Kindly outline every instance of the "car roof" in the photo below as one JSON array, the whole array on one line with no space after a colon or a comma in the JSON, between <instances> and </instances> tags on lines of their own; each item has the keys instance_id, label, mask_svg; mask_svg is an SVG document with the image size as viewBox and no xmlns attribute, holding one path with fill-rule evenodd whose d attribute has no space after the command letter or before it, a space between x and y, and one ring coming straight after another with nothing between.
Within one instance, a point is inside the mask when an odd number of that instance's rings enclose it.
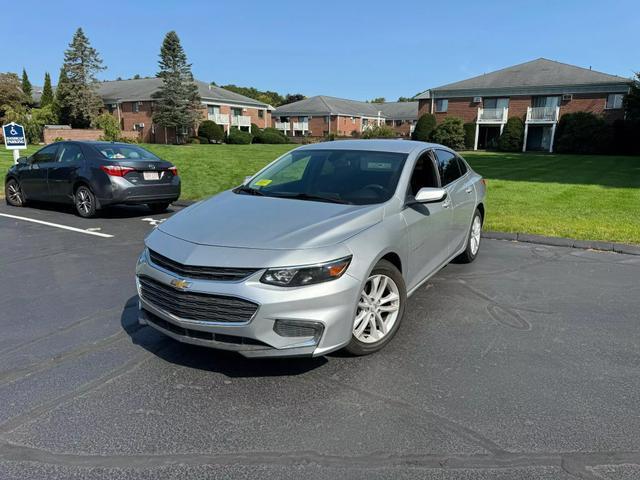
<instances>
[{"instance_id":1,"label":"car roof","mask_svg":"<svg viewBox=\"0 0 640 480\"><path fill-rule=\"evenodd\" d=\"M430 148L442 148L450 151L449 148L439 144L409 140L395 139L359 139L355 140L340 140L316 143L303 146L296 150L360 150L409 154L416 151L421 151Z\"/></svg>"}]
</instances>

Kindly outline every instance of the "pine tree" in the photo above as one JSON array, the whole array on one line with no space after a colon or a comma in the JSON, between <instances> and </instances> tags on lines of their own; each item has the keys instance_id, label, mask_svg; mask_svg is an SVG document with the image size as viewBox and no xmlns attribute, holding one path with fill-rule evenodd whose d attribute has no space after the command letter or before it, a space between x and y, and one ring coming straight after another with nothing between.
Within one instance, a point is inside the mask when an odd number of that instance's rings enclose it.
<instances>
[{"instance_id":1,"label":"pine tree","mask_svg":"<svg viewBox=\"0 0 640 480\"><path fill-rule=\"evenodd\" d=\"M26 70L23 68L21 83L22 90L25 98L25 103L29 104L33 102L32 93L32 85L28 77Z\"/></svg>"},{"instance_id":2,"label":"pine tree","mask_svg":"<svg viewBox=\"0 0 640 480\"><path fill-rule=\"evenodd\" d=\"M90 126L99 113L103 103L96 91L97 73L105 69L98 53L92 46L81 28L78 28L65 54L63 69L69 85L68 91L64 92L65 102L59 105L64 108L68 108L69 120L73 127L85 128Z\"/></svg>"},{"instance_id":3,"label":"pine tree","mask_svg":"<svg viewBox=\"0 0 640 480\"><path fill-rule=\"evenodd\" d=\"M175 128L177 133L184 129L192 128L199 117L200 99L197 86L194 82L190 64L182 47L178 36L174 30L166 34L161 48L159 64L160 70L156 76L164 80L158 91L153 94L155 101L153 122L162 128Z\"/></svg>"},{"instance_id":4,"label":"pine tree","mask_svg":"<svg viewBox=\"0 0 640 480\"><path fill-rule=\"evenodd\" d=\"M71 124L71 117L70 110L71 110L69 97L72 87L67 76L65 69L61 67L53 104L53 110L57 117L59 124L66 125Z\"/></svg>"},{"instance_id":5,"label":"pine tree","mask_svg":"<svg viewBox=\"0 0 640 480\"><path fill-rule=\"evenodd\" d=\"M50 75L46 71L44 79L44 84L40 101L41 108L46 107L53 104L54 100L54 96L52 88Z\"/></svg>"}]
</instances>

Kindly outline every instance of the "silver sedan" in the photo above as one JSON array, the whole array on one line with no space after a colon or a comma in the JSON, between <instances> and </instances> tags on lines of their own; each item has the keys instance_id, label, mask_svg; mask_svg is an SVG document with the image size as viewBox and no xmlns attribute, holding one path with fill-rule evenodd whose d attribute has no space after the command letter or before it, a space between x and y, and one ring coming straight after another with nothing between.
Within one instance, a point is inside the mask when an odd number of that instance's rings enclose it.
<instances>
[{"instance_id":1,"label":"silver sedan","mask_svg":"<svg viewBox=\"0 0 640 480\"><path fill-rule=\"evenodd\" d=\"M149 325L182 342L238 351L247 357L320 356L342 348L358 356L374 352L385 346L396 333L403 319L407 298L450 261L472 262L478 253L485 210L485 182L457 153L442 145L400 140L357 140L320 143L297 148L283 155L240 186L190 206L157 227L145 240L146 247L138 260L136 272L141 324Z\"/></svg>"}]
</instances>

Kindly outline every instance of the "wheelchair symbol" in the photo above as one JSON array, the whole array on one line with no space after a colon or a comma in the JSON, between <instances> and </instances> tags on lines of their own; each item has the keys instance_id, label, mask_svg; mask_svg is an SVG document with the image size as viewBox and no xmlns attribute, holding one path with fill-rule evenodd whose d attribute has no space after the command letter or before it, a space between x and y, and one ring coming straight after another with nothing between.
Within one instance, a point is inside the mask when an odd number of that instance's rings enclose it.
<instances>
[{"instance_id":1,"label":"wheelchair symbol","mask_svg":"<svg viewBox=\"0 0 640 480\"><path fill-rule=\"evenodd\" d=\"M15 126L11 126L10 133L12 136L16 136L18 133L14 127Z\"/></svg>"}]
</instances>

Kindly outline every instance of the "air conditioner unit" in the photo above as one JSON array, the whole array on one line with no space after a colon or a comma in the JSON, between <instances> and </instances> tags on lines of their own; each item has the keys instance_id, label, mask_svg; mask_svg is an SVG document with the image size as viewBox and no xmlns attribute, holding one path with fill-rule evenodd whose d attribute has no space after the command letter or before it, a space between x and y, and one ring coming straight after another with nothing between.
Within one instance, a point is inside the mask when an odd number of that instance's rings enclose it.
<instances>
[{"instance_id":1,"label":"air conditioner unit","mask_svg":"<svg viewBox=\"0 0 640 480\"><path fill-rule=\"evenodd\" d=\"M481 103L482 101L482 97L480 96L474 96L473 99L473 103Z\"/></svg>"},{"instance_id":2,"label":"air conditioner unit","mask_svg":"<svg viewBox=\"0 0 640 480\"><path fill-rule=\"evenodd\" d=\"M142 106L143 104L143 102L141 101L139 101L137 102L138 106Z\"/></svg>"},{"instance_id":3,"label":"air conditioner unit","mask_svg":"<svg viewBox=\"0 0 640 480\"><path fill-rule=\"evenodd\" d=\"M573 96L572 94L563 94L562 97L562 101L563 101L567 102L572 100Z\"/></svg>"},{"instance_id":4,"label":"air conditioner unit","mask_svg":"<svg viewBox=\"0 0 640 480\"><path fill-rule=\"evenodd\" d=\"M134 127L134 130L142 129L146 126L145 125L144 123L135 123L133 127Z\"/></svg>"}]
</instances>

